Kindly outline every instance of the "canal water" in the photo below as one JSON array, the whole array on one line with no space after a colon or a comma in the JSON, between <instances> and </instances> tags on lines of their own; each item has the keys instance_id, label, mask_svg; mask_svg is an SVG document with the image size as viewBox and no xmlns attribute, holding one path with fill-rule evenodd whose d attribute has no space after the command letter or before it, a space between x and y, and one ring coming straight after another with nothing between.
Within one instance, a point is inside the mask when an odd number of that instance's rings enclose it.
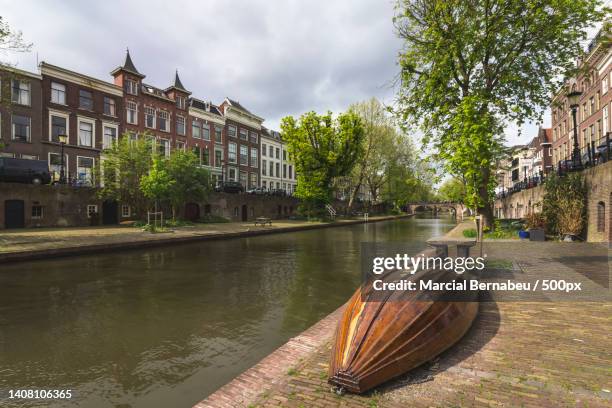
<instances>
[{"instance_id":1,"label":"canal water","mask_svg":"<svg viewBox=\"0 0 612 408\"><path fill-rule=\"evenodd\" d=\"M54 259L0 266L0 406L5 407L170 407L190 407L345 302L360 283L360 242L404 242L408 253L423 249L428 238L442 235L454 225L451 219L419 217L412 219L183 245L100 255ZM71 389L73 397L70 401L12 401L6 399L9 389Z\"/></svg>"}]
</instances>

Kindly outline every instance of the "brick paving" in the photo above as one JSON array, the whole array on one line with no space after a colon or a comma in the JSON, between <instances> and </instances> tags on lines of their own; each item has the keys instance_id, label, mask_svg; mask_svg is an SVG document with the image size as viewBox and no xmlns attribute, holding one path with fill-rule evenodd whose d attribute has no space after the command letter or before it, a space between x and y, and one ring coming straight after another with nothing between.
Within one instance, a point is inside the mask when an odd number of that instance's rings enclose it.
<instances>
[{"instance_id":1,"label":"brick paving","mask_svg":"<svg viewBox=\"0 0 612 408\"><path fill-rule=\"evenodd\" d=\"M333 329L338 311L319 324L315 335L309 338L318 346L308 345L312 349L295 355L285 350L280 354L273 353L259 364L256 371L249 371L256 386L249 390L249 381L231 382L196 407L235 407L240 406L263 407L459 407L470 406L495 407L502 406L521 407L611 407L612 403L612 307L611 301L582 302L559 300L549 301L517 301L481 302L479 314L471 329L461 341L434 361L363 396L333 394L326 381ZM569 277L584 276L609 294L610 249L598 244L586 244L503 242L486 242L484 250L491 259L512 261L514 267L527 274L554 273ZM232 398L238 392L242 399Z\"/></svg>"}]
</instances>

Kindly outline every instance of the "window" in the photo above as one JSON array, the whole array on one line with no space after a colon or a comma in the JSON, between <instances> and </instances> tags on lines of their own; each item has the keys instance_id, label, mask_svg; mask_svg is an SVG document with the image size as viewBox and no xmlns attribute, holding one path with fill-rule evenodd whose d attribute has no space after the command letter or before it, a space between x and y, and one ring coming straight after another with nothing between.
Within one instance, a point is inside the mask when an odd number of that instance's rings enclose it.
<instances>
[{"instance_id":1,"label":"window","mask_svg":"<svg viewBox=\"0 0 612 408\"><path fill-rule=\"evenodd\" d=\"M110 149L117 141L117 128L112 126L104 126L103 129L103 149Z\"/></svg>"},{"instance_id":2,"label":"window","mask_svg":"<svg viewBox=\"0 0 612 408\"><path fill-rule=\"evenodd\" d=\"M43 218L43 207L40 205L33 205L31 209L31 218L34 219L39 219Z\"/></svg>"},{"instance_id":3,"label":"window","mask_svg":"<svg viewBox=\"0 0 612 408\"><path fill-rule=\"evenodd\" d=\"M96 205L88 205L87 208L87 214L88 218L90 218L98 213L98 206Z\"/></svg>"},{"instance_id":4,"label":"window","mask_svg":"<svg viewBox=\"0 0 612 408\"><path fill-rule=\"evenodd\" d=\"M204 140L210 140L210 126L209 124L205 122L202 127L202 135Z\"/></svg>"},{"instance_id":5,"label":"window","mask_svg":"<svg viewBox=\"0 0 612 408\"><path fill-rule=\"evenodd\" d=\"M248 150L247 146L243 145L241 145L240 148L240 164L243 165L248 165Z\"/></svg>"},{"instance_id":6,"label":"window","mask_svg":"<svg viewBox=\"0 0 612 408\"><path fill-rule=\"evenodd\" d=\"M201 129L198 121L197 120L193 120L192 123L192 137L200 139L201 137Z\"/></svg>"},{"instance_id":7,"label":"window","mask_svg":"<svg viewBox=\"0 0 612 408\"><path fill-rule=\"evenodd\" d=\"M243 187L247 188L247 173L243 171L240 171L239 173L240 179L241 180L239 180Z\"/></svg>"},{"instance_id":8,"label":"window","mask_svg":"<svg viewBox=\"0 0 612 408\"><path fill-rule=\"evenodd\" d=\"M104 114L110 116L116 116L116 109L115 100L112 98L104 96Z\"/></svg>"},{"instance_id":9,"label":"window","mask_svg":"<svg viewBox=\"0 0 612 408\"><path fill-rule=\"evenodd\" d=\"M283 178L287 178L287 165L285 164L283 164Z\"/></svg>"},{"instance_id":10,"label":"window","mask_svg":"<svg viewBox=\"0 0 612 408\"><path fill-rule=\"evenodd\" d=\"M202 160L201 164L206 166L210 166L210 151L206 148L205 147L202 151Z\"/></svg>"},{"instance_id":11,"label":"window","mask_svg":"<svg viewBox=\"0 0 612 408\"><path fill-rule=\"evenodd\" d=\"M267 182L264 180L262 180L262 186L265 190L267 187Z\"/></svg>"},{"instance_id":12,"label":"window","mask_svg":"<svg viewBox=\"0 0 612 408\"><path fill-rule=\"evenodd\" d=\"M587 106L586 101L584 104L583 102L582 117L582 121L584 121L586 119L587 115Z\"/></svg>"},{"instance_id":13,"label":"window","mask_svg":"<svg viewBox=\"0 0 612 408\"><path fill-rule=\"evenodd\" d=\"M249 173L249 186L250 188L254 188L257 187L258 181L258 177L257 173Z\"/></svg>"},{"instance_id":14,"label":"window","mask_svg":"<svg viewBox=\"0 0 612 408\"><path fill-rule=\"evenodd\" d=\"M277 146L276 151L276 159L279 159L280 157L280 150Z\"/></svg>"},{"instance_id":15,"label":"window","mask_svg":"<svg viewBox=\"0 0 612 408\"><path fill-rule=\"evenodd\" d=\"M234 168L229 168L229 175L228 177L229 181L236 181L236 169Z\"/></svg>"},{"instance_id":16,"label":"window","mask_svg":"<svg viewBox=\"0 0 612 408\"><path fill-rule=\"evenodd\" d=\"M269 163L269 175L270 177L274 177L274 164L271 160Z\"/></svg>"},{"instance_id":17,"label":"window","mask_svg":"<svg viewBox=\"0 0 612 408\"><path fill-rule=\"evenodd\" d=\"M266 144L262 143L262 156L266 156L267 155L266 152L266 148L267 150Z\"/></svg>"},{"instance_id":18,"label":"window","mask_svg":"<svg viewBox=\"0 0 612 408\"><path fill-rule=\"evenodd\" d=\"M177 115L176 122L176 130L177 134L181 135L185 135L185 119L183 116Z\"/></svg>"},{"instance_id":19,"label":"window","mask_svg":"<svg viewBox=\"0 0 612 408\"><path fill-rule=\"evenodd\" d=\"M241 128L240 131L240 139L245 141L248 140L247 130Z\"/></svg>"},{"instance_id":20,"label":"window","mask_svg":"<svg viewBox=\"0 0 612 408\"><path fill-rule=\"evenodd\" d=\"M231 141L228 145L228 159L229 163L237 163L237 146L235 143L231 143Z\"/></svg>"},{"instance_id":21,"label":"window","mask_svg":"<svg viewBox=\"0 0 612 408\"><path fill-rule=\"evenodd\" d=\"M293 178L292 173L292 165L289 165L289 179L292 179Z\"/></svg>"},{"instance_id":22,"label":"window","mask_svg":"<svg viewBox=\"0 0 612 408\"><path fill-rule=\"evenodd\" d=\"M276 177L280 177L280 165L279 163L275 163L276 171Z\"/></svg>"},{"instance_id":23,"label":"window","mask_svg":"<svg viewBox=\"0 0 612 408\"><path fill-rule=\"evenodd\" d=\"M49 168L52 173L57 175L61 174L62 163L61 162L61 155L58 153L49 153ZM68 160L67 155L65 155L64 162L64 170L66 176L67 174L67 168Z\"/></svg>"},{"instance_id":24,"label":"window","mask_svg":"<svg viewBox=\"0 0 612 408\"><path fill-rule=\"evenodd\" d=\"M166 132L169 132L169 113L166 111L160 110L159 113L158 117L159 123L159 129Z\"/></svg>"},{"instance_id":25,"label":"window","mask_svg":"<svg viewBox=\"0 0 612 408\"><path fill-rule=\"evenodd\" d=\"M215 142L219 144L221 144L223 143L222 138L222 127L220 126L215 125Z\"/></svg>"},{"instance_id":26,"label":"window","mask_svg":"<svg viewBox=\"0 0 612 408\"><path fill-rule=\"evenodd\" d=\"M91 92L86 90L80 90L79 93L79 105L80 109L93 110L93 97Z\"/></svg>"},{"instance_id":27,"label":"window","mask_svg":"<svg viewBox=\"0 0 612 408\"><path fill-rule=\"evenodd\" d=\"M51 85L51 102L53 103L65 105L66 103L66 89L65 85L54 82L52 82Z\"/></svg>"},{"instance_id":28,"label":"window","mask_svg":"<svg viewBox=\"0 0 612 408\"><path fill-rule=\"evenodd\" d=\"M12 102L18 104L23 105L30 106L31 99L30 90L30 83L22 80L12 80Z\"/></svg>"},{"instance_id":29,"label":"window","mask_svg":"<svg viewBox=\"0 0 612 408\"><path fill-rule=\"evenodd\" d=\"M126 104L127 122L130 124L136 124L138 123L137 118L137 106L136 102L130 101L129 100Z\"/></svg>"},{"instance_id":30,"label":"window","mask_svg":"<svg viewBox=\"0 0 612 408\"><path fill-rule=\"evenodd\" d=\"M31 121L30 117L21 115L13 114L12 117L12 140L22 142L30 142L30 125Z\"/></svg>"},{"instance_id":31,"label":"window","mask_svg":"<svg viewBox=\"0 0 612 408\"><path fill-rule=\"evenodd\" d=\"M229 125L228 128L228 133L229 137L236 138L236 127L231 125Z\"/></svg>"},{"instance_id":32,"label":"window","mask_svg":"<svg viewBox=\"0 0 612 408\"><path fill-rule=\"evenodd\" d=\"M258 167L258 151L256 148L252 148L250 149L251 157L250 155L251 161L251 167Z\"/></svg>"},{"instance_id":33,"label":"window","mask_svg":"<svg viewBox=\"0 0 612 408\"><path fill-rule=\"evenodd\" d=\"M93 147L93 123L91 122L80 120L79 123L79 137L78 142L79 146L84 146Z\"/></svg>"},{"instance_id":34,"label":"window","mask_svg":"<svg viewBox=\"0 0 612 408\"><path fill-rule=\"evenodd\" d=\"M158 147L158 152L161 156L168 157L169 157L170 153L170 144L169 140L163 139L159 139L158 142L157 149Z\"/></svg>"},{"instance_id":35,"label":"window","mask_svg":"<svg viewBox=\"0 0 612 408\"><path fill-rule=\"evenodd\" d=\"M283 160L287 160L286 150L283 149Z\"/></svg>"},{"instance_id":36,"label":"window","mask_svg":"<svg viewBox=\"0 0 612 408\"><path fill-rule=\"evenodd\" d=\"M266 176L267 174L267 162L264 158L264 160L262 160L262 175ZM263 149L262 152L263 154Z\"/></svg>"},{"instance_id":37,"label":"window","mask_svg":"<svg viewBox=\"0 0 612 408\"><path fill-rule=\"evenodd\" d=\"M81 157L77 156L77 179L81 182L87 184L92 184L93 180L93 175L94 159L89 157Z\"/></svg>"},{"instance_id":38,"label":"window","mask_svg":"<svg viewBox=\"0 0 612 408\"><path fill-rule=\"evenodd\" d=\"M603 121L602 130L604 136L608 131L608 122L609 114L608 105L605 105L603 109Z\"/></svg>"},{"instance_id":39,"label":"window","mask_svg":"<svg viewBox=\"0 0 612 408\"><path fill-rule=\"evenodd\" d=\"M176 149L179 150L185 151L185 146L186 146L184 142L180 141L177 141L176 144Z\"/></svg>"},{"instance_id":40,"label":"window","mask_svg":"<svg viewBox=\"0 0 612 408\"><path fill-rule=\"evenodd\" d=\"M605 203L601 201L600 201L597 206L597 232L605 232Z\"/></svg>"},{"instance_id":41,"label":"window","mask_svg":"<svg viewBox=\"0 0 612 408\"><path fill-rule=\"evenodd\" d=\"M129 205L125 205L124 203L121 208L121 214L123 218L127 218L131 216L131 209Z\"/></svg>"},{"instance_id":42,"label":"window","mask_svg":"<svg viewBox=\"0 0 612 408\"><path fill-rule=\"evenodd\" d=\"M50 141L58 143L60 142L59 135L67 135L67 116L51 115L51 134Z\"/></svg>"},{"instance_id":43,"label":"window","mask_svg":"<svg viewBox=\"0 0 612 408\"><path fill-rule=\"evenodd\" d=\"M273 146L269 146L269 154L270 158L273 158L274 153L274 149Z\"/></svg>"},{"instance_id":44,"label":"window","mask_svg":"<svg viewBox=\"0 0 612 408\"><path fill-rule=\"evenodd\" d=\"M138 95L138 89L137 82L132 80L126 80L125 83L125 89L126 93L133 95Z\"/></svg>"},{"instance_id":45,"label":"window","mask_svg":"<svg viewBox=\"0 0 612 408\"><path fill-rule=\"evenodd\" d=\"M201 148L198 146L194 146L192 149L193 154L197 157L197 162L201 164Z\"/></svg>"},{"instance_id":46,"label":"window","mask_svg":"<svg viewBox=\"0 0 612 408\"><path fill-rule=\"evenodd\" d=\"M250 132L250 139L251 143L258 143L258 134L254 132Z\"/></svg>"},{"instance_id":47,"label":"window","mask_svg":"<svg viewBox=\"0 0 612 408\"><path fill-rule=\"evenodd\" d=\"M185 98L181 96L177 96L176 99L176 106L180 109L185 109Z\"/></svg>"},{"instance_id":48,"label":"window","mask_svg":"<svg viewBox=\"0 0 612 408\"><path fill-rule=\"evenodd\" d=\"M155 108L147 106L145 106L144 109L145 127L150 128L155 128L155 121L156 113Z\"/></svg>"},{"instance_id":49,"label":"window","mask_svg":"<svg viewBox=\"0 0 612 408\"><path fill-rule=\"evenodd\" d=\"M222 165L222 153L224 153L220 150L215 150L215 161L214 163L215 167L219 167L219 169Z\"/></svg>"},{"instance_id":50,"label":"window","mask_svg":"<svg viewBox=\"0 0 612 408\"><path fill-rule=\"evenodd\" d=\"M594 114L596 110L595 103L595 99L596 98L592 97L590 99L590 110L589 115L590 115Z\"/></svg>"},{"instance_id":51,"label":"window","mask_svg":"<svg viewBox=\"0 0 612 408\"><path fill-rule=\"evenodd\" d=\"M597 112L600 108L600 94L599 90L596 94L595 99L595 108Z\"/></svg>"}]
</instances>

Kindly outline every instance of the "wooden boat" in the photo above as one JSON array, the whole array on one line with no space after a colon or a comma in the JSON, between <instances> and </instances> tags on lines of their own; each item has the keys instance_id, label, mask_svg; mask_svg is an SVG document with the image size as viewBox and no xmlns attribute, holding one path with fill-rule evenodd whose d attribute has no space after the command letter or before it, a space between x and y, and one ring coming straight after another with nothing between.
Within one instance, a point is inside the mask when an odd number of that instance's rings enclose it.
<instances>
[{"instance_id":1,"label":"wooden boat","mask_svg":"<svg viewBox=\"0 0 612 408\"><path fill-rule=\"evenodd\" d=\"M459 301L451 301L432 296L432 292L412 291L383 292L384 299L380 298L381 292L375 293L371 281L358 289L349 301L337 327L335 340L333 345L328 382L341 390L356 393L362 393L431 360L457 342L469 329L478 311L477 293L467 293L470 298ZM453 271L423 271L406 278L412 280L417 280L426 276L436 282L448 282L462 278ZM397 271L387 275L383 281L396 280L401 272Z\"/></svg>"}]
</instances>

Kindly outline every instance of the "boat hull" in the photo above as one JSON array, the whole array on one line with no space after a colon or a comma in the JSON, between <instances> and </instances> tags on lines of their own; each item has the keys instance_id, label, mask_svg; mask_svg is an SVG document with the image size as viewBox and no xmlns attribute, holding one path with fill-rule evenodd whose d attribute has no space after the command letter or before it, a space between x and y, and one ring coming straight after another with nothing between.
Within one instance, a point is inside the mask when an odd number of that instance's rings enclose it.
<instances>
[{"instance_id":1,"label":"boat hull","mask_svg":"<svg viewBox=\"0 0 612 408\"><path fill-rule=\"evenodd\" d=\"M381 300L379 293L374 293L371 282L360 287L350 299L336 329L336 335L333 345L329 375L329 383L350 392L362 393L433 359L461 339L470 327L478 311L478 304L474 296L458 301L449 301L421 291L398 291L386 293ZM459 277L452 271L429 271L430 279L439 282L455 280ZM415 281L424 276L414 276Z\"/></svg>"}]
</instances>

